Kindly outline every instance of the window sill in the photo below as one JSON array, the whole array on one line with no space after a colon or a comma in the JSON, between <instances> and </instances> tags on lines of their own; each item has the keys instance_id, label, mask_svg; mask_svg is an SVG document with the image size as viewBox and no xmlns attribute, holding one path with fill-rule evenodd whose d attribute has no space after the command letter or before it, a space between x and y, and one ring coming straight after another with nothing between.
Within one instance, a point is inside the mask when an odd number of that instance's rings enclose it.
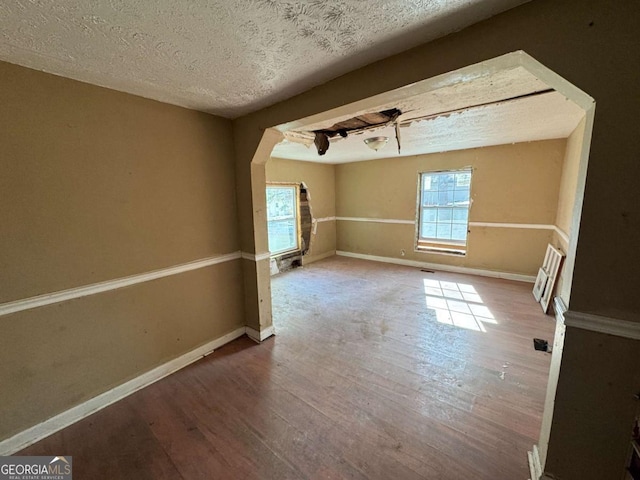
<instances>
[{"instance_id":1,"label":"window sill","mask_svg":"<svg viewBox=\"0 0 640 480\"><path fill-rule=\"evenodd\" d=\"M462 245L450 244L442 243L444 244L437 244L433 243L425 244L420 244L420 243L416 246L415 251L419 253L430 253L451 255L458 256L466 256L466 247Z\"/></svg>"},{"instance_id":2,"label":"window sill","mask_svg":"<svg viewBox=\"0 0 640 480\"><path fill-rule=\"evenodd\" d=\"M283 251L276 252L271 254L270 257L272 259L277 259L279 258L292 256L299 255L302 253L300 249L296 247L296 248Z\"/></svg>"}]
</instances>

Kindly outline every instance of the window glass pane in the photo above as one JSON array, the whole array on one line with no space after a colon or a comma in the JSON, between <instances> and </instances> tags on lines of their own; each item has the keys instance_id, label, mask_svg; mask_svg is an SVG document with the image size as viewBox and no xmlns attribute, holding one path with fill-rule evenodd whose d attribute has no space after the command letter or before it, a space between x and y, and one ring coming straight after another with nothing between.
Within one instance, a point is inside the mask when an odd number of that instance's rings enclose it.
<instances>
[{"instance_id":1,"label":"window glass pane","mask_svg":"<svg viewBox=\"0 0 640 480\"><path fill-rule=\"evenodd\" d=\"M292 187L267 187L267 219L272 220L295 217L295 205L296 207L295 197L296 189Z\"/></svg>"},{"instance_id":2,"label":"window glass pane","mask_svg":"<svg viewBox=\"0 0 640 480\"><path fill-rule=\"evenodd\" d=\"M468 220L468 209L464 208L456 208L454 209L453 210L453 222L456 223L462 223L466 224Z\"/></svg>"},{"instance_id":3,"label":"window glass pane","mask_svg":"<svg viewBox=\"0 0 640 480\"><path fill-rule=\"evenodd\" d=\"M268 240L270 252L275 253L298 248L297 194L297 187L289 186L268 186L266 189L268 229Z\"/></svg>"},{"instance_id":4,"label":"window glass pane","mask_svg":"<svg viewBox=\"0 0 640 480\"><path fill-rule=\"evenodd\" d=\"M425 191L437 190L437 183L436 183L432 181L433 177L430 175L422 175L422 190Z\"/></svg>"},{"instance_id":5,"label":"window glass pane","mask_svg":"<svg viewBox=\"0 0 640 480\"><path fill-rule=\"evenodd\" d=\"M438 222L445 222L450 223L452 219L452 210L454 209L448 208L438 208L437 219Z\"/></svg>"},{"instance_id":6,"label":"window glass pane","mask_svg":"<svg viewBox=\"0 0 640 480\"><path fill-rule=\"evenodd\" d=\"M421 237L424 238L436 238L436 223L426 223L426 222L421 224Z\"/></svg>"},{"instance_id":7,"label":"window glass pane","mask_svg":"<svg viewBox=\"0 0 640 480\"><path fill-rule=\"evenodd\" d=\"M467 232L467 226L465 223L464 225L460 224L453 224L452 227L452 234L451 239L456 240L462 241L466 240Z\"/></svg>"},{"instance_id":8,"label":"window glass pane","mask_svg":"<svg viewBox=\"0 0 640 480\"><path fill-rule=\"evenodd\" d=\"M296 222L293 218L292 220L277 220L268 222L268 233L269 249L271 252L275 252L297 248Z\"/></svg>"},{"instance_id":9,"label":"window glass pane","mask_svg":"<svg viewBox=\"0 0 640 480\"><path fill-rule=\"evenodd\" d=\"M444 224L438 223L437 225L437 229L436 238L441 239L451 239L452 224Z\"/></svg>"},{"instance_id":10,"label":"window glass pane","mask_svg":"<svg viewBox=\"0 0 640 480\"><path fill-rule=\"evenodd\" d=\"M438 205L438 192L424 192L423 197L423 206L433 206Z\"/></svg>"},{"instance_id":11,"label":"window glass pane","mask_svg":"<svg viewBox=\"0 0 640 480\"><path fill-rule=\"evenodd\" d=\"M422 219L421 217L422 222L436 222L437 220L437 209L435 208L423 208L422 213Z\"/></svg>"},{"instance_id":12,"label":"window glass pane","mask_svg":"<svg viewBox=\"0 0 640 480\"><path fill-rule=\"evenodd\" d=\"M438 200L437 204L441 206L449 206L453 205L454 196L454 192L451 190L444 190L438 192Z\"/></svg>"},{"instance_id":13,"label":"window glass pane","mask_svg":"<svg viewBox=\"0 0 640 480\"><path fill-rule=\"evenodd\" d=\"M454 187L454 174L445 173L441 173L437 175L438 181L438 189L441 190L448 190L446 189L452 190Z\"/></svg>"},{"instance_id":14,"label":"window glass pane","mask_svg":"<svg viewBox=\"0 0 640 480\"><path fill-rule=\"evenodd\" d=\"M462 172L460 173L456 173L455 176L455 182L456 188L463 187L469 187L470 185L471 177L471 173L469 172Z\"/></svg>"},{"instance_id":15,"label":"window glass pane","mask_svg":"<svg viewBox=\"0 0 640 480\"><path fill-rule=\"evenodd\" d=\"M468 205L470 196L470 194L469 190L457 190L454 192L454 196L453 200L455 205L458 206L464 205Z\"/></svg>"},{"instance_id":16,"label":"window glass pane","mask_svg":"<svg viewBox=\"0 0 640 480\"><path fill-rule=\"evenodd\" d=\"M421 208L419 238L434 240L465 242L467 237L467 228L469 216L470 198L471 170L461 170L463 171L435 172L421 174L420 204Z\"/></svg>"}]
</instances>

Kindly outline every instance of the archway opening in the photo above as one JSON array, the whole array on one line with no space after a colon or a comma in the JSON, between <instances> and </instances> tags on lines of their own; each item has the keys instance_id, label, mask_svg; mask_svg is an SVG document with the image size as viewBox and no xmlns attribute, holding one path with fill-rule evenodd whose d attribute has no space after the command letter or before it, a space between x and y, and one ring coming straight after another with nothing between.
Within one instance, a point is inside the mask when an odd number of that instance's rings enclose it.
<instances>
[{"instance_id":1,"label":"archway opening","mask_svg":"<svg viewBox=\"0 0 640 480\"><path fill-rule=\"evenodd\" d=\"M553 217L546 221L498 221L494 218L472 218L480 200L475 199L467 219L469 231L469 249L461 260L447 252L428 252L429 258L419 251L421 198L418 194L414 202L415 209L402 219L387 215L381 205L376 215L360 216L352 205L371 202L372 197L383 194L386 199L400 194L381 173L394 170L380 167L377 176L367 183L365 163L372 158L357 157L369 153L358 134L331 141L324 165L334 165L334 213L323 216L318 228L333 225L334 245L325 246L327 252L315 252L321 257L334 251L342 255L442 271L470 273L529 281L535 274L531 267L500 262L506 255L505 245L514 246L506 238L495 235L497 229L518 235L520 248L530 240L539 247L529 251L526 256L543 261L539 246L553 245L566 255L554 294L556 322L544 411L538 445L530 454L531 465L544 466L553 410L553 403L561 359L564 330L563 314L569 304L595 106L592 98L523 52L515 52L500 57L292 122L268 129L252 164L252 188L254 195L254 226L257 252L269 259L264 194L269 175L268 162L309 161L316 150L307 134L323 130L350 119L395 108L403 112L396 122L399 126L384 125L364 131L372 135L393 137L398 132L401 154L389 158L405 158L454 152L470 152L477 156L479 149L494 148L487 154L496 155L498 146L563 140L562 146L548 145L537 155L550 156L555 151L557 158L539 167L547 170L555 163L556 196ZM425 306L434 312L443 324L482 332L496 317L484 303L465 299L464 294L480 297L471 284L435 280L439 285L424 280ZM412 141L411 135L403 135L403 123L422 124L434 130L458 128L431 139L428 144ZM428 159L436 165L427 170L419 161L414 167L413 183L423 173L474 164L468 157L461 160L464 165L452 165L450 158ZM370 187L378 182L378 192L360 192L351 199L344 191L362 184ZM261 328L273 329L270 304L261 314ZM534 116L539 137L525 136L532 127L524 119L523 112ZM271 280L267 269L262 269L256 281L270 290ZM498 251L474 247L474 235L481 236ZM528 170L514 169L531 180L536 173L535 167ZM388 248L375 242L381 239L387 243L396 240L396 245ZM528 191L533 205L540 199ZM448 298L445 293L455 291L457 298ZM523 251L515 249L510 256L517 257ZM479 168L483 173L487 170L486 162ZM545 197L554 197L552 188ZM507 218L513 209L505 208ZM541 175L541 184L549 177ZM354 154L357 147L364 149ZM511 148L506 155L515 153Z\"/></svg>"}]
</instances>

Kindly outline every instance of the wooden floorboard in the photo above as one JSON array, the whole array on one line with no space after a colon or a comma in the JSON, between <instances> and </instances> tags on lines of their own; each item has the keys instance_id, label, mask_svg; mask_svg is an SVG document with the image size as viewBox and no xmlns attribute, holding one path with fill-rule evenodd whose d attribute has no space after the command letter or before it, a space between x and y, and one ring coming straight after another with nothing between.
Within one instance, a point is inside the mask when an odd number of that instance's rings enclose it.
<instances>
[{"instance_id":1,"label":"wooden floorboard","mask_svg":"<svg viewBox=\"0 0 640 480\"><path fill-rule=\"evenodd\" d=\"M272 278L275 336L258 345L244 336L204 359L20 452L25 455L73 455L74 479L372 479L511 480L528 478L527 452L538 439L551 355L534 351L531 339L537 336L552 341L554 323L533 300L530 284L377 263L348 258L334 257Z\"/></svg>"}]
</instances>

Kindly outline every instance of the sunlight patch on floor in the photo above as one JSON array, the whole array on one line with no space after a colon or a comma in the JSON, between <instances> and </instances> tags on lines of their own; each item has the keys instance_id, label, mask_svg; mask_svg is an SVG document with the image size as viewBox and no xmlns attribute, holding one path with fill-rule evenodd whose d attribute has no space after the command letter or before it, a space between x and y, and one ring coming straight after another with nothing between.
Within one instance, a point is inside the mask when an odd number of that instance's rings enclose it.
<instances>
[{"instance_id":1,"label":"sunlight patch on floor","mask_svg":"<svg viewBox=\"0 0 640 480\"><path fill-rule=\"evenodd\" d=\"M428 279L424 279L425 300L427 308L435 311L437 322L457 327L486 333L485 323L494 324L498 323L488 307L484 305L480 296L472 285Z\"/></svg>"}]
</instances>

